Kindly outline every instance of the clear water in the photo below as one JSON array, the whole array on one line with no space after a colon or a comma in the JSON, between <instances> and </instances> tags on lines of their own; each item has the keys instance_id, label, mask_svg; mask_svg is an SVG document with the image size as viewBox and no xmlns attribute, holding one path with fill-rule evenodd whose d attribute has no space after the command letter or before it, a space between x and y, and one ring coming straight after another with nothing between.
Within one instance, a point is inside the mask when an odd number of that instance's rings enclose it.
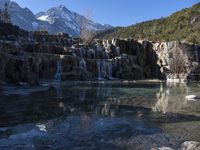
<instances>
[{"instance_id":1,"label":"clear water","mask_svg":"<svg viewBox=\"0 0 200 150\"><path fill-rule=\"evenodd\" d=\"M64 149L69 150L124 150L149 150L153 148L166 146L176 149L185 141L200 141L200 100L185 100L186 95L194 94L200 97L200 84L196 83L182 84L151 83L147 82L134 83L120 82L111 81L113 82L70 82L51 85L52 84L41 84L44 86L30 87L26 85L20 86L7 85L0 91L0 150L20 149L34 150L53 149L60 150Z\"/></svg>"}]
</instances>

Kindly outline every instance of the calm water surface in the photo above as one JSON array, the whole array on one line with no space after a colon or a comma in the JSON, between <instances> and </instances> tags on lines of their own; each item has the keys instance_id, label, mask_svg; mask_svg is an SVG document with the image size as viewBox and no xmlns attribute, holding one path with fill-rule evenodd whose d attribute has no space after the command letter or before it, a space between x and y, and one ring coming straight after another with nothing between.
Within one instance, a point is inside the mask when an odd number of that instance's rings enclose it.
<instances>
[{"instance_id":1,"label":"calm water surface","mask_svg":"<svg viewBox=\"0 0 200 150\"><path fill-rule=\"evenodd\" d=\"M0 150L8 150L12 149L21 150L41 150L45 149L68 150L123 150L149 150L153 148L166 146L176 149L185 141L200 141L200 100L185 100L186 95L194 94L200 97L200 83L179 84L151 83L145 82L137 83L113 82L70 82L58 84L43 84L37 87L6 85L0 92Z\"/></svg>"}]
</instances>

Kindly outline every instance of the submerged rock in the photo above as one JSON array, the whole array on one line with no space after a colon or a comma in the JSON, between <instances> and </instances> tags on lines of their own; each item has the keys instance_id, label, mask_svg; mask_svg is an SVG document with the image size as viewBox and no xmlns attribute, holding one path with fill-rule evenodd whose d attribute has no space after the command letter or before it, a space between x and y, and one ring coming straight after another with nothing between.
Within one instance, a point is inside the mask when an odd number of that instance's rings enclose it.
<instances>
[{"instance_id":1,"label":"submerged rock","mask_svg":"<svg viewBox=\"0 0 200 150\"><path fill-rule=\"evenodd\" d=\"M200 142L192 141L188 141L184 142L181 146L181 149L184 150L200 150Z\"/></svg>"},{"instance_id":2,"label":"submerged rock","mask_svg":"<svg viewBox=\"0 0 200 150\"><path fill-rule=\"evenodd\" d=\"M158 148L158 150L175 150L169 147L160 147L162 148Z\"/></svg>"},{"instance_id":3,"label":"submerged rock","mask_svg":"<svg viewBox=\"0 0 200 150\"><path fill-rule=\"evenodd\" d=\"M187 141L181 144L181 148L177 149L180 150L200 150L200 142L192 141ZM158 148L158 150L175 150L173 148L167 147L160 147L162 148ZM154 150L153 148L152 150Z\"/></svg>"},{"instance_id":4,"label":"submerged rock","mask_svg":"<svg viewBox=\"0 0 200 150\"><path fill-rule=\"evenodd\" d=\"M193 100L200 99L195 95L187 95L185 98L188 100Z\"/></svg>"}]
</instances>

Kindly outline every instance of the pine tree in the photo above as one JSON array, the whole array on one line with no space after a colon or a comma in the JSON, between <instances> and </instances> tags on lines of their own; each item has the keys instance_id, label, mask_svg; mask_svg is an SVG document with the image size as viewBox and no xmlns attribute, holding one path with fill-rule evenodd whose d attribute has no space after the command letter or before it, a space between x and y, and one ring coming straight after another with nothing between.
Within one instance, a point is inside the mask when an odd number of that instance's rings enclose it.
<instances>
[{"instance_id":1,"label":"pine tree","mask_svg":"<svg viewBox=\"0 0 200 150\"><path fill-rule=\"evenodd\" d=\"M5 14L5 18L4 23L11 23L11 18L10 17L9 10L10 2L5 2L5 8L4 12Z\"/></svg>"},{"instance_id":2,"label":"pine tree","mask_svg":"<svg viewBox=\"0 0 200 150\"><path fill-rule=\"evenodd\" d=\"M10 2L8 1L6 1L4 5L4 10L0 10L0 22L5 23L11 23L11 18L10 17L9 10Z\"/></svg>"}]
</instances>

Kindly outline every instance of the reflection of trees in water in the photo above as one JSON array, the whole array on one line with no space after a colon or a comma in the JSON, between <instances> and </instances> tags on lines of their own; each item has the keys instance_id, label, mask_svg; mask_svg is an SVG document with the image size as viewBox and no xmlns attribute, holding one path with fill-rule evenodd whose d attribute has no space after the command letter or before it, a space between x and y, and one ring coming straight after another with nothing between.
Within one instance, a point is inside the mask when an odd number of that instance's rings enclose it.
<instances>
[{"instance_id":1,"label":"reflection of trees in water","mask_svg":"<svg viewBox=\"0 0 200 150\"><path fill-rule=\"evenodd\" d=\"M90 85L90 84L83 85L85 84L76 85L71 88L56 87L56 94L59 99L59 109L62 109L64 112L67 111L71 113L76 112L84 112L95 111L95 114L99 114L101 115L115 117L118 112L119 106L128 106L128 109L136 109L133 107L137 107L151 108L155 111L166 113L178 113L183 110L181 109L186 106L187 102L185 96L189 93L189 89L186 84L182 83L176 84L166 84L166 86L163 82L160 86L160 91L151 95L155 95L158 101L154 102L154 97L150 101L149 98L143 97L120 96L121 97L114 98L112 94L112 84L101 82ZM59 97L64 97L60 99Z\"/></svg>"},{"instance_id":2,"label":"reflection of trees in water","mask_svg":"<svg viewBox=\"0 0 200 150\"><path fill-rule=\"evenodd\" d=\"M160 91L157 94L157 101L155 105L152 109L155 111L161 112L165 114L166 113L176 113L181 111L183 107L187 104L185 97L188 93L189 89L187 85L184 83L166 83L165 87L163 84L163 82L160 87Z\"/></svg>"}]
</instances>

